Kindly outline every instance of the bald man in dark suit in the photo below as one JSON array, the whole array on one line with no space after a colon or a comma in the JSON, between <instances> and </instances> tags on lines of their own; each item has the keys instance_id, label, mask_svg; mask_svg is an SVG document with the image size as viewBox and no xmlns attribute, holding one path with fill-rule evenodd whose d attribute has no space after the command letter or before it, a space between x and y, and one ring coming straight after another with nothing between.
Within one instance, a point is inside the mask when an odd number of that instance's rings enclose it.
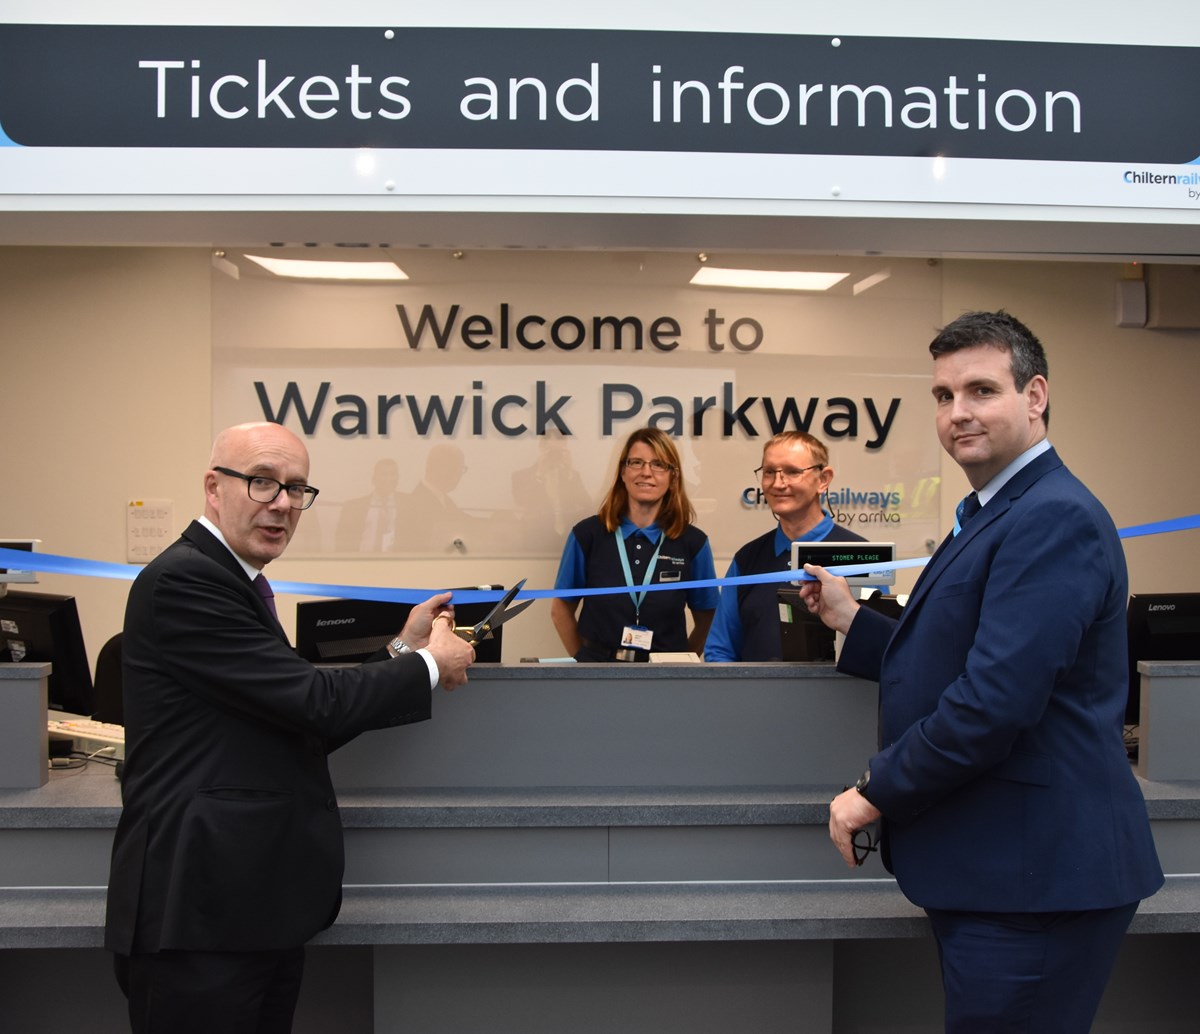
<instances>
[{"instance_id":1,"label":"bald man in dark suit","mask_svg":"<svg viewBox=\"0 0 1200 1034\"><path fill-rule=\"evenodd\" d=\"M262 568L282 553L317 491L308 485L308 451L296 436L277 424L250 424L220 433L204 478L205 513L139 575L129 593L123 641L126 754L122 786L123 808L112 851L105 944L116 956L118 979L128 996L134 1033L289 1032L302 974L304 942L335 920L340 904L344 852L341 825L326 753L364 731L428 719L434 685L450 690L465 682L474 650L454 634L448 593L418 604L383 659L354 668L320 669L297 657L280 626Z\"/></svg>"}]
</instances>

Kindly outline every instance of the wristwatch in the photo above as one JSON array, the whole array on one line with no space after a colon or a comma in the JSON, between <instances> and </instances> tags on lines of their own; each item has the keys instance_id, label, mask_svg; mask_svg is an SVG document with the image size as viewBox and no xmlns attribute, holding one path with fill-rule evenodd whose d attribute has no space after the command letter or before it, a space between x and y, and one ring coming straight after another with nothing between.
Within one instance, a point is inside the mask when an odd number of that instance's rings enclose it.
<instances>
[{"instance_id":1,"label":"wristwatch","mask_svg":"<svg viewBox=\"0 0 1200 1034\"><path fill-rule=\"evenodd\" d=\"M387 644L387 648L393 657L412 652L412 650L398 635Z\"/></svg>"},{"instance_id":2,"label":"wristwatch","mask_svg":"<svg viewBox=\"0 0 1200 1034\"><path fill-rule=\"evenodd\" d=\"M869 802L871 801L867 793L867 789L869 785L871 772L869 766L860 777L853 788Z\"/></svg>"}]
</instances>

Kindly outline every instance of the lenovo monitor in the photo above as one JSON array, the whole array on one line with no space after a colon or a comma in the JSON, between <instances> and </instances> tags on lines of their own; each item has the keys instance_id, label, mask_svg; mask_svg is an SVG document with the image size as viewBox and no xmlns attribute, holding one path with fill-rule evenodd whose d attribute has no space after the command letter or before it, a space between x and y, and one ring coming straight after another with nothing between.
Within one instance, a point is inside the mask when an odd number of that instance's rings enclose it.
<instances>
[{"instance_id":1,"label":"lenovo monitor","mask_svg":"<svg viewBox=\"0 0 1200 1034\"><path fill-rule=\"evenodd\" d=\"M411 604L366 600L332 599L297 603L296 609L296 649L300 656L315 663L359 663L373 656L401 631L412 608ZM494 607L494 603L454 604L455 622L461 626L474 624L484 619ZM476 662L500 662L503 628L499 629L476 646ZM471 588L501 589L503 586L476 586Z\"/></svg>"},{"instance_id":2,"label":"lenovo monitor","mask_svg":"<svg viewBox=\"0 0 1200 1034\"><path fill-rule=\"evenodd\" d=\"M1125 718L1125 725L1138 725L1140 721L1140 676L1137 670L1137 662L1145 660L1200 660L1200 593L1176 593L1172 594L1135 594L1130 597L1127 614L1129 657L1129 692Z\"/></svg>"}]
</instances>

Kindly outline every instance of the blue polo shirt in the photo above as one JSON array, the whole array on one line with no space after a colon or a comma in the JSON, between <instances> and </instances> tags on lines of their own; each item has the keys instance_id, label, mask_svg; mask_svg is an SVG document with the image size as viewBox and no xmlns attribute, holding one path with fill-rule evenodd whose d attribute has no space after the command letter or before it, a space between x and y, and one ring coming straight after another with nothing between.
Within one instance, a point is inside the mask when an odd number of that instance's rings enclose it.
<instances>
[{"instance_id":1,"label":"blue polo shirt","mask_svg":"<svg viewBox=\"0 0 1200 1034\"><path fill-rule=\"evenodd\" d=\"M724 586L704 650L704 661L769 661L782 659L782 644L777 592L783 583L765 583L756 585ZM731 577L789 570L792 541L777 527L737 550L725 576ZM866 541L863 537L835 523L827 514L823 519L797 541Z\"/></svg>"},{"instance_id":2,"label":"blue polo shirt","mask_svg":"<svg viewBox=\"0 0 1200 1034\"><path fill-rule=\"evenodd\" d=\"M665 590L646 592L638 610L629 591L585 598L577 624L582 639L608 651L619 648L622 630L628 625L641 625L653 630L652 651L687 651L686 606L695 611L715 610L720 596L715 586L685 590ZM632 593L640 592L647 567L658 546L658 555L648 584L715 579L715 568L708 537L698 528L689 524L678 539L666 538L656 523L641 529L625 517L618 530L624 542L634 585ZM576 524L567 538L555 583L556 590L627 585L614 534L608 531L598 516L591 516Z\"/></svg>"}]
</instances>

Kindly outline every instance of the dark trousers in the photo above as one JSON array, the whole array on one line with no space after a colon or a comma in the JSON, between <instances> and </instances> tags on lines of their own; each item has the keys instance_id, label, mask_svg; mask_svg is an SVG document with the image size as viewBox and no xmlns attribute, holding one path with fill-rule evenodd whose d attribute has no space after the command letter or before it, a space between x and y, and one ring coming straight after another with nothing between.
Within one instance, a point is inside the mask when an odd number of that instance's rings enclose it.
<instances>
[{"instance_id":1,"label":"dark trousers","mask_svg":"<svg viewBox=\"0 0 1200 1034\"><path fill-rule=\"evenodd\" d=\"M979 913L927 910L938 945L946 999L945 1028L947 1034L997 1034L1014 1031L1023 1034L1088 1034L1124 936L1137 908L1136 903L1114 909L1051 913Z\"/></svg>"},{"instance_id":2,"label":"dark trousers","mask_svg":"<svg viewBox=\"0 0 1200 1034\"><path fill-rule=\"evenodd\" d=\"M132 1034L289 1034L303 974L304 948L275 951L231 952L162 951L157 953L114 956L117 980L128 999Z\"/></svg>"}]
</instances>

